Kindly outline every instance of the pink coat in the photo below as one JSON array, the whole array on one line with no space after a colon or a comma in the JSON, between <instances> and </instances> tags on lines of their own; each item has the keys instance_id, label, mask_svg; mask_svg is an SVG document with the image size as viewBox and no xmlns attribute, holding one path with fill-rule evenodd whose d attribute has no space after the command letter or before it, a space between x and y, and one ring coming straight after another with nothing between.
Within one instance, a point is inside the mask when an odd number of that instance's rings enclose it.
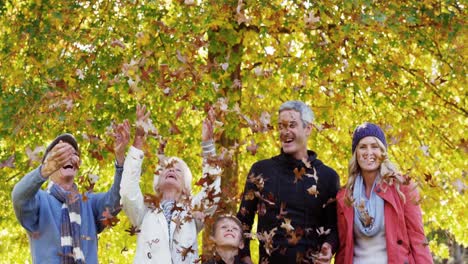
<instances>
[{"instance_id":1,"label":"pink coat","mask_svg":"<svg viewBox=\"0 0 468 264\"><path fill-rule=\"evenodd\" d=\"M383 183L376 186L375 191L384 201L386 242L388 257L388 264L423 264L434 263L424 233L420 206L415 201L419 201L419 194L417 190L407 185L402 185L401 189L407 199L405 204L399 196L394 186L389 186ZM340 245L335 258L335 263L340 264L352 264L354 251L353 225L354 213L353 207L346 204L345 200L346 196L346 189L341 189L337 195L337 206L338 232Z\"/></svg>"}]
</instances>

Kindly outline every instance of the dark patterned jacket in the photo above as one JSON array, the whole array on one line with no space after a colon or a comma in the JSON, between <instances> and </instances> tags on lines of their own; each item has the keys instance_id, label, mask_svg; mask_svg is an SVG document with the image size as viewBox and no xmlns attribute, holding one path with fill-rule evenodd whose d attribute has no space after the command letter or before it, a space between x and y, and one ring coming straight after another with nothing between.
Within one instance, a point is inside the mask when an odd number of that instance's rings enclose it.
<instances>
[{"instance_id":1,"label":"dark patterned jacket","mask_svg":"<svg viewBox=\"0 0 468 264\"><path fill-rule=\"evenodd\" d=\"M339 188L339 177L335 171L317 159L317 153L308 150L308 161L304 163L283 152L275 157L257 162L252 166L247 180L237 216L244 225L245 232L251 232L255 214L258 215L257 235L260 232L260 263L264 260L268 260L268 263L312 263L313 255L319 253L322 243L327 242L332 246L332 251L336 252L338 245L338 240L336 224L336 195ZM241 256L250 256L249 239L246 239L244 249L240 251ZM273 235L273 240L266 238L265 234ZM259 180L264 180L263 186ZM287 221L291 221L289 226Z\"/></svg>"}]
</instances>

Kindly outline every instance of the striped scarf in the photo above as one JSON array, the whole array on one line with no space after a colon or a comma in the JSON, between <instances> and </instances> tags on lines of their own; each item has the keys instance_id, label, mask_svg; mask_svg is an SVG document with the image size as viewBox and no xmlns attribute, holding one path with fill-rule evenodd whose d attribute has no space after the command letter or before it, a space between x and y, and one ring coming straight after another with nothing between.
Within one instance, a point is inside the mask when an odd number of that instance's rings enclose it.
<instances>
[{"instance_id":1,"label":"striped scarf","mask_svg":"<svg viewBox=\"0 0 468 264\"><path fill-rule=\"evenodd\" d=\"M81 198L75 184L72 191L66 191L58 185L52 182L51 183L48 188L48 192L58 200L63 203L61 211L61 251L59 254L61 258L60 264L85 264L85 258L81 248L80 238L81 216Z\"/></svg>"}]
</instances>

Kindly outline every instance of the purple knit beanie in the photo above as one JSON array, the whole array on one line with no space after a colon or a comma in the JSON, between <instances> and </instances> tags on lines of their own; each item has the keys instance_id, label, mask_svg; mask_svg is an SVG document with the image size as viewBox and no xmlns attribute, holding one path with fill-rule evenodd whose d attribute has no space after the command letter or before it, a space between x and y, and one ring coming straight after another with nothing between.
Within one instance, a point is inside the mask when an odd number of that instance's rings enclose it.
<instances>
[{"instance_id":1,"label":"purple knit beanie","mask_svg":"<svg viewBox=\"0 0 468 264\"><path fill-rule=\"evenodd\" d=\"M387 149L387 144L386 140L385 135L381 128L375 124L366 122L356 127L353 134L352 145L352 152L354 153L356 147L361 139L368 136L373 136L379 139L384 145Z\"/></svg>"}]
</instances>

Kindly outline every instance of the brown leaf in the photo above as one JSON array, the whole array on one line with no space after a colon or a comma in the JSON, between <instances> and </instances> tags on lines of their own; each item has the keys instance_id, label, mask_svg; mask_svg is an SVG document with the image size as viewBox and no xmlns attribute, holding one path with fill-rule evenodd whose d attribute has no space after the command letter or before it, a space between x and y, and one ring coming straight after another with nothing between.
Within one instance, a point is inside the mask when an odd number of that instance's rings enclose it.
<instances>
[{"instance_id":1,"label":"brown leaf","mask_svg":"<svg viewBox=\"0 0 468 264\"><path fill-rule=\"evenodd\" d=\"M190 247L186 248L181 246L182 250L183 251L179 252L182 256L182 261L184 261L186 257L187 259L188 254L195 254L195 250L194 250L191 245Z\"/></svg>"},{"instance_id":2,"label":"brown leaf","mask_svg":"<svg viewBox=\"0 0 468 264\"><path fill-rule=\"evenodd\" d=\"M307 192L311 195L315 196L316 198L319 194L319 191L317 189L317 185L312 185L311 187L307 189Z\"/></svg>"},{"instance_id":3,"label":"brown leaf","mask_svg":"<svg viewBox=\"0 0 468 264\"><path fill-rule=\"evenodd\" d=\"M248 179L247 180L252 183L256 186L259 191L263 190L264 186L265 180L262 175L263 174L260 174L257 176L256 177L254 173L251 173L248 177Z\"/></svg>"},{"instance_id":4,"label":"brown leaf","mask_svg":"<svg viewBox=\"0 0 468 264\"><path fill-rule=\"evenodd\" d=\"M148 194L144 194L144 202L147 206L153 210L159 208L160 202L162 197L159 195Z\"/></svg>"},{"instance_id":5,"label":"brown leaf","mask_svg":"<svg viewBox=\"0 0 468 264\"><path fill-rule=\"evenodd\" d=\"M246 147L246 150L252 154L252 155L256 155L258 147L258 146L252 138L251 140L251 144Z\"/></svg>"},{"instance_id":6,"label":"brown leaf","mask_svg":"<svg viewBox=\"0 0 468 264\"><path fill-rule=\"evenodd\" d=\"M15 155L13 155L15 154L11 155L8 159L3 161L3 162L0 163L0 169L7 167L10 168L15 168L14 162L15 160Z\"/></svg>"},{"instance_id":7,"label":"brown leaf","mask_svg":"<svg viewBox=\"0 0 468 264\"><path fill-rule=\"evenodd\" d=\"M284 221L286 221L282 223L280 227L286 230L286 232L290 232L294 230L294 228L291 224L292 219L284 218Z\"/></svg>"},{"instance_id":8,"label":"brown leaf","mask_svg":"<svg viewBox=\"0 0 468 264\"><path fill-rule=\"evenodd\" d=\"M132 225L131 227L125 230L125 232L128 232L130 236L136 235L136 234L141 232L141 230L135 226Z\"/></svg>"},{"instance_id":9,"label":"brown leaf","mask_svg":"<svg viewBox=\"0 0 468 264\"><path fill-rule=\"evenodd\" d=\"M280 209L280 213L275 217L278 219L283 219L286 214L289 213L284 209L286 208L286 204L285 202L281 202Z\"/></svg>"},{"instance_id":10,"label":"brown leaf","mask_svg":"<svg viewBox=\"0 0 468 264\"><path fill-rule=\"evenodd\" d=\"M298 180L302 180L302 177L305 173L305 169L303 166L299 171L298 168L295 168L293 172L294 172L295 176L294 184L295 182L296 184Z\"/></svg>"},{"instance_id":11,"label":"brown leaf","mask_svg":"<svg viewBox=\"0 0 468 264\"><path fill-rule=\"evenodd\" d=\"M180 129L178 127L174 121L170 121L171 125L169 132L173 135L176 135L181 133Z\"/></svg>"},{"instance_id":12,"label":"brown leaf","mask_svg":"<svg viewBox=\"0 0 468 264\"><path fill-rule=\"evenodd\" d=\"M114 226L120 221L116 216L112 215L109 209L110 208L106 208L106 209L102 214L103 218L100 219L101 223L106 227L110 228Z\"/></svg>"}]
</instances>

